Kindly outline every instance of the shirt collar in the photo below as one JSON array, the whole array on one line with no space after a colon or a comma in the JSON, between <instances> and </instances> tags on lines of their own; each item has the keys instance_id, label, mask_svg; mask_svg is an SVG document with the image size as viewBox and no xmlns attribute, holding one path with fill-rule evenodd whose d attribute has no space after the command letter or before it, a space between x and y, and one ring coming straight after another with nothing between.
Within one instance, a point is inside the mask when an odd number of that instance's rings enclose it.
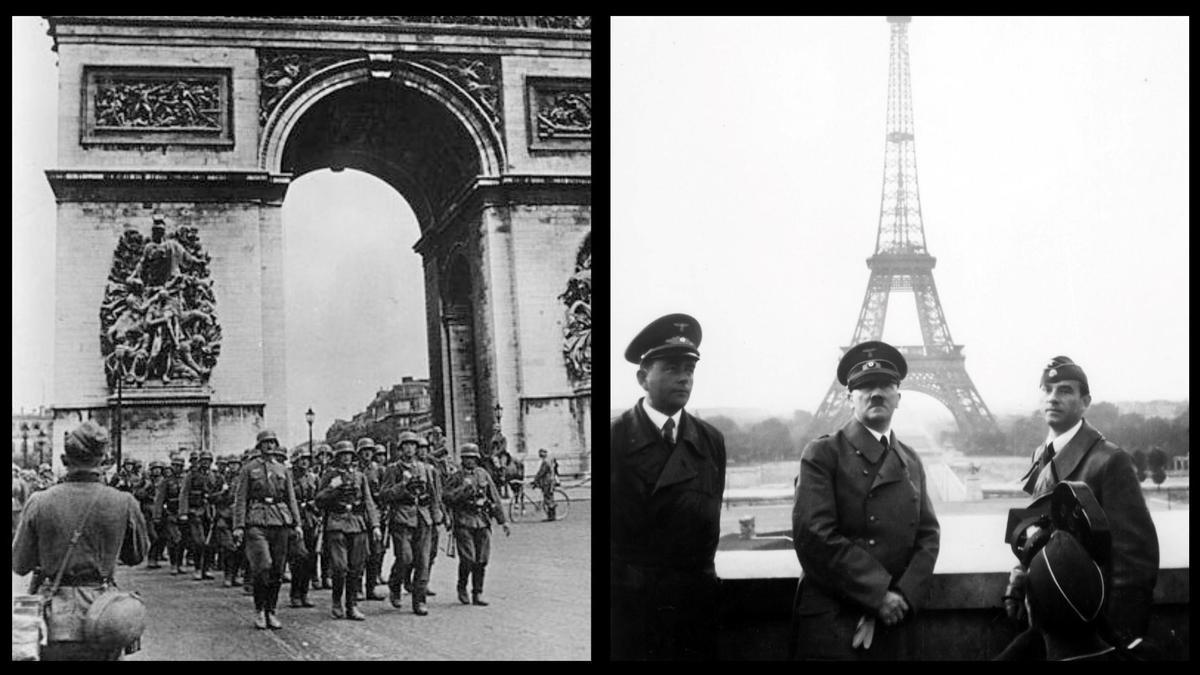
<instances>
[{"instance_id":1,"label":"shirt collar","mask_svg":"<svg viewBox=\"0 0 1200 675\"><path fill-rule=\"evenodd\" d=\"M1047 437L1046 444L1053 442L1055 447L1056 452L1060 451L1068 445L1081 428L1084 419L1081 418L1074 426L1065 432L1056 436L1054 430L1051 428Z\"/></svg>"},{"instance_id":2,"label":"shirt collar","mask_svg":"<svg viewBox=\"0 0 1200 675\"><path fill-rule=\"evenodd\" d=\"M883 432L879 432L869 427L864 424L864 428L874 437L877 442L886 435L888 438L889 445L893 444L893 440L891 436L890 428Z\"/></svg>"},{"instance_id":3,"label":"shirt collar","mask_svg":"<svg viewBox=\"0 0 1200 675\"><path fill-rule=\"evenodd\" d=\"M641 404L644 411L657 428L661 430L668 418L674 421L674 428L678 431L682 412L682 408L670 417L649 405L645 398L642 398Z\"/></svg>"}]
</instances>

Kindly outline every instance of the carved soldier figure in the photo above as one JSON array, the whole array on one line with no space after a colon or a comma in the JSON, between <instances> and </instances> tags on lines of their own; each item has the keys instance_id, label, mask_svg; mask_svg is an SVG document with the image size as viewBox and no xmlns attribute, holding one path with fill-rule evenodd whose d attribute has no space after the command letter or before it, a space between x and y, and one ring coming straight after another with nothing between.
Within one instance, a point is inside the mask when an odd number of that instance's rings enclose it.
<instances>
[{"instance_id":1,"label":"carved soldier figure","mask_svg":"<svg viewBox=\"0 0 1200 675\"><path fill-rule=\"evenodd\" d=\"M141 280L147 287L163 286L180 274L181 264L196 265L203 261L193 257L177 240L165 238L166 228L163 216L156 214L153 220L151 241L146 243L141 258L128 280Z\"/></svg>"}]
</instances>

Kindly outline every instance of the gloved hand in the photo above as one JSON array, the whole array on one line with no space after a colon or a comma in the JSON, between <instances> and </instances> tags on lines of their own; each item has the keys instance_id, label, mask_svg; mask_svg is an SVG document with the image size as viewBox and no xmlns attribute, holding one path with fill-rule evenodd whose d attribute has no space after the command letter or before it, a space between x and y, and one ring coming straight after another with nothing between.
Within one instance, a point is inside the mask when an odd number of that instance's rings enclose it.
<instances>
[{"instance_id":1,"label":"gloved hand","mask_svg":"<svg viewBox=\"0 0 1200 675\"><path fill-rule=\"evenodd\" d=\"M869 649L872 643L875 630L875 617L868 615L863 615L858 621L855 634L852 641L852 648L856 648Z\"/></svg>"},{"instance_id":2,"label":"gloved hand","mask_svg":"<svg viewBox=\"0 0 1200 675\"><path fill-rule=\"evenodd\" d=\"M1027 580L1027 568L1022 565L1017 565L1011 570L1009 582L1003 597L1006 613L1012 621L1022 621L1025 617L1024 599L1026 594Z\"/></svg>"}]
</instances>

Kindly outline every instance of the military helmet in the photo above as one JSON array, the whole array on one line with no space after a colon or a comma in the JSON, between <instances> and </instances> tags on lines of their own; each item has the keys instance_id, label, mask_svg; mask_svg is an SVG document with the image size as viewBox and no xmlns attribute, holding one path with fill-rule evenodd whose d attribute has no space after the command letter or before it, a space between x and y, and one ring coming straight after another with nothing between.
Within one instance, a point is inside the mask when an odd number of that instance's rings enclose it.
<instances>
[{"instance_id":1,"label":"military helmet","mask_svg":"<svg viewBox=\"0 0 1200 675\"><path fill-rule=\"evenodd\" d=\"M127 457L122 461L122 466L127 465L136 465L137 460L132 457Z\"/></svg>"},{"instance_id":2,"label":"military helmet","mask_svg":"<svg viewBox=\"0 0 1200 675\"><path fill-rule=\"evenodd\" d=\"M189 462L195 463L200 457L200 452L197 450L191 450L188 455Z\"/></svg>"},{"instance_id":3,"label":"military helmet","mask_svg":"<svg viewBox=\"0 0 1200 675\"><path fill-rule=\"evenodd\" d=\"M374 448L375 442L369 437L363 437L358 440L354 450L358 451L366 448Z\"/></svg>"},{"instance_id":4,"label":"military helmet","mask_svg":"<svg viewBox=\"0 0 1200 675\"><path fill-rule=\"evenodd\" d=\"M220 465L227 464L231 458L226 454L222 454L215 457L215 464Z\"/></svg>"},{"instance_id":5,"label":"military helmet","mask_svg":"<svg viewBox=\"0 0 1200 675\"><path fill-rule=\"evenodd\" d=\"M146 619L145 605L137 593L105 593L100 595L88 610L83 623L83 631L86 641L113 647L123 647L140 638L145 629Z\"/></svg>"},{"instance_id":6,"label":"military helmet","mask_svg":"<svg viewBox=\"0 0 1200 675\"><path fill-rule=\"evenodd\" d=\"M53 470L52 469L51 465L48 463L41 463L38 467L39 474L41 472Z\"/></svg>"},{"instance_id":7,"label":"military helmet","mask_svg":"<svg viewBox=\"0 0 1200 675\"><path fill-rule=\"evenodd\" d=\"M419 445L420 441L420 437L415 433L409 430L407 430L400 433L398 439L398 443L402 444L408 442L415 443Z\"/></svg>"},{"instance_id":8,"label":"military helmet","mask_svg":"<svg viewBox=\"0 0 1200 675\"><path fill-rule=\"evenodd\" d=\"M430 447L430 443L428 439L422 436L418 436L417 442L419 447Z\"/></svg>"},{"instance_id":9,"label":"military helmet","mask_svg":"<svg viewBox=\"0 0 1200 675\"><path fill-rule=\"evenodd\" d=\"M257 434L255 448L260 447L263 442L269 440L274 440L279 444L279 440L274 431L268 430L262 430Z\"/></svg>"},{"instance_id":10,"label":"military helmet","mask_svg":"<svg viewBox=\"0 0 1200 675\"><path fill-rule=\"evenodd\" d=\"M377 456L382 455L386 456L388 451L386 446L382 444L378 444L374 446L375 448L374 455Z\"/></svg>"},{"instance_id":11,"label":"military helmet","mask_svg":"<svg viewBox=\"0 0 1200 675\"><path fill-rule=\"evenodd\" d=\"M354 444L347 440L343 440L336 443L333 450L336 457L337 456L346 453L354 454L355 450Z\"/></svg>"},{"instance_id":12,"label":"military helmet","mask_svg":"<svg viewBox=\"0 0 1200 675\"><path fill-rule=\"evenodd\" d=\"M212 452L208 451L204 451L199 453L198 459L202 461L206 459L213 460L214 456Z\"/></svg>"},{"instance_id":13,"label":"military helmet","mask_svg":"<svg viewBox=\"0 0 1200 675\"><path fill-rule=\"evenodd\" d=\"M332 455L333 453L332 447L326 443L322 443L317 446L316 451L317 456L325 455Z\"/></svg>"},{"instance_id":14,"label":"military helmet","mask_svg":"<svg viewBox=\"0 0 1200 675\"><path fill-rule=\"evenodd\" d=\"M184 464L184 459L182 455L178 453L170 453L170 464Z\"/></svg>"},{"instance_id":15,"label":"military helmet","mask_svg":"<svg viewBox=\"0 0 1200 675\"><path fill-rule=\"evenodd\" d=\"M160 460L155 459L150 461L149 465L149 469L153 469L157 468L162 469L166 468L166 463Z\"/></svg>"},{"instance_id":16,"label":"military helmet","mask_svg":"<svg viewBox=\"0 0 1200 675\"><path fill-rule=\"evenodd\" d=\"M481 457L478 445L473 443L466 443L460 446L459 454L460 458L473 457L477 459Z\"/></svg>"},{"instance_id":17,"label":"military helmet","mask_svg":"<svg viewBox=\"0 0 1200 675\"><path fill-rule=\"evenodd\" d=\"M311 459L313 455L312 451L309 447L305 446L299 449L296 454L296 458L307 458Z\"/></svg>"}]
</instances>

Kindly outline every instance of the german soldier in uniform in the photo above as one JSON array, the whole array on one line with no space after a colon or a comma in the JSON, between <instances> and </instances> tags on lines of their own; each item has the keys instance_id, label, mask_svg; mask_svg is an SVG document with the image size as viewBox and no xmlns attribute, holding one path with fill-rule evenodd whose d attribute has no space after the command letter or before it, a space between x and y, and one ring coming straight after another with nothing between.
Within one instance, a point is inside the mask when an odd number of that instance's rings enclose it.
<instances>
[{"instance_id":1,"label":"german soldier in uniform","mask_svg":"<svg viewBox=\"0 0 1200 675\"><path fill-rule=\"evenodd\" d=\"M372 499L377 506L380 502L380 491L382 475L382 469L374 460L376 444L369 436L358 439L356 446L359 461L360 470L364 476L369 487ZM376 589L382 570L382 565L384 554L382 539L371 538L368 542L369 552L366 562L364 582L364 599L372 601L384 600L384 596ZM387 526L385 522L381 527Z\"/></svg>"},{"instance_id":2,"label":"german soldier in uniform","mask_svg":"<svg viewBox=\"0 0 1200 675\"><path fill-rule=\"evenodd\" d=\"M159 544L159 538L157 529L154 525L153 508L158 484L162 478L162 472L165 466L160 460L152 460L149 464L148 473L131 492L138 501L143 517L147 524L150 544L147 569L157 569L161 567L158 561L161 555L162 548ZM157 548L158 556L154 555Z\"/></svg>"},{"instance_id":3,"label":"german soldier in uniform","mask_svg":"<svg viewBox=\"0 0 1200 675\"><path fill-rule=\"evenodd\" d=\"M335 446L335 465L321 477L316 499L325 512L324 535L326 550L329 554L332 579L331 614L336 618L348 618L354 620L366 620L357 606L357 594L369 549L368 538L380 539L379 516L365 476L355 463L354 445L347 441L339 441ZM345 596L345 607L343 611L343 592Z\"/></svg>"},{"instance_id":4,"label":"german soldier in uniform","mask_svg":"<svg viewBox=\"0 0 1200 675\"><path fill-rule=\"evenodd\" d=\"M481 466L481 458L478 446L472 443L461 445L459 454L464 468L454 477L454 485L447 487L445 501L453 511L454 535L459 558L457 592L460 603L485 606L489 604L482 597L486 567L490 557L491 521L493 517L502 527L507 537L512 533L506 522L499 495L489 471ZM467 595L468 576L471 582L471 596Z\"/></svg>"},{"instance_id":5,"label":"german soldier in uniform","mask_svg":"<svg viewBox=\"0 0 1200 675\"><path fill-rule=\"evenodd\" d=\"M810 442L803 452L793 512L793 541L804 574L796 595L793 626L794 656L801 658L842 659L898 659L910 655L912 615L924 604L939 548L940 530L928 493L923 466L914 450L896 439L890 425L901 396L897 388L907 372L907 363L899 351L884 342L870 341L851 347L839 362L837 380L846 386L854 417L841 430Z\"/></svg>"},{"instance_id":6,"label":"german soldier in uniform","mask_svg":"<svg viewBox=\"0 0 1200 675\"><path fill-rule=\"evenodd\" d=\"M225 488L223 477L212 470L213 456L210 451L202 451L197 461L184 477L180 488L179 503L180 518L185 520L189 527L190 545L197 559L194 580L205 580L214 578L209 572L209 567L212 562L212 547L208 544L210 530L215 524L215 513L211 500Z\"/></svg>"},{"instance_id":7,"label":"german soldier in uniform","mask_svg":"<svg viewBox=\"0 0 1200 675\"><path fill-rule=\"evenodd\" d=\"M313 474L319 484L326 472L332 470L333 451L329 444L322 443L317 446L316 453L316 465ZM314 579L313 588L331 589L330 573L328 556L323 544L321 550L314 552L319 556L320 582Z\"/></svg>"},{"instance_id":8,"label":"german soldier in uniform","mask_svg":"<svg viewBox=\"0 0 1200 675\"><path fill-rule=\"evenodd\" d=\"M450 526L450 519L444 499L445 487L447 483L447 467L449 463L448 459L444 456L439 460L431 455L429 441L424 437L414 434L417 440L417 456L419 460L428 464L434 469L437 482L437 491L441 501L439 505L442 515L442 521L430 528L431 538L427 578L431 578L433 565L436 560L440 544L440 533L439 524L445 525L449 532ZM437 596L435 592L426 584L425 594L429 597ZM409 589L411 589L411 580L406 580Z\"/></svg>"},{"instance_id":9,"label":"german soldier in uniform","mask_svg":"<svg viewBox=\"0 0 1200 675\"><path fill-rule=\"evenodd\" d=\"M243 556L233 538L233 512L236 484L241 465L240 458L236 455L225 456L222 477L224 484L223 490L212 498L216 518L213 541L220 554L223 573L222 587L232 587L238 584L238 572L241 567Z\"/></svg>"},{"instance_id":10,"label":"german soldier in uniform","mask_svg":"<svg viewBox=\"0 0 1200 675\"><path fill-rule=\"evenodd\" d=\"M638 365L637 379L647 395L613 422L610 429L611 475L611 570L613 659L709 659L715 657L718 582L713 564L719 537L719 519L724 487L726 455L723 437L715 428L683 410L690 397L702 333L699 323L691 316L673 313L653 321L636 336L625 351L626 361Z\"/></svg>"},{"instance_id":11,"label":"german soldier in uniform","mask_svg":"<svg viewBox=\"0 0 1200 675\"><path fill-rule=\"evenodd\" d=\"M160 535L166 544L172 575L183 574L183 539L180 516L178 509L184 463L183 457L175 452L171 457L171 463L156 491L154 506L154 517L159 529Z\"/></svg>"},{"instance_id":12,"label":"german soldier in uniform","mask_svg":"<svg viewBox=\"0 0 1200 675\"><path fill-rule=\"evenodd\" d=\"M277 629L282 627L275 614L291 529L302 535L300 515L291 474L284 464L287 456L273 431L263 430L257 435L256 446L262 454L245 465L240 473L235 495L233 521L235 541L245 539L246 553L253 580L256 615L254 627Z\"/></svg>"},{"instance_id":13,"label":"german soldier in uniform","mask_svg":"<svg viewBox=\"0 0 1200 675\"><path fill-rule=\"evenodd\" d=\"M50 599L49 624L49 641L41 650L42 660L117 660L126 646L93 642L84 629L90 607L108 587L114 586L113 578L117 560L129 566L142 562L149 545L145 523L137 499L104 485L101 463L106 454L108 435L102 427L89 420L74 429L65 439L63 461L68 470L64 482L30 497L23 512L12 547L12 570L20 576L38 570L41 583L37 590ZM50 597L53 579L66 561L58 590ZM80 536L76 545L73 535L77 530Z\"/></svg>"},{"instance_id":14,"label":"german soldier in uniform","mask_svg":"<svg viewBox=\"0 0 1200 675\"><path fill-rule=\"evenodd\" d=\"M1147 507L1129 454L1106 438L1086 421L1084 415L1091 402L1088 379L1082 368L1066 356L1056 356L1044 366L1041 377L1043 412L1048 428L1047 442L1035 450L1024 488L1033 498L1032 509L1046 502L1060 481L1080 481L1087 484L1106 514L1111 531L1111 556L1105 571L1110 586L1104 613L1110 638L1120 647L1146 635L1159 563L1159 550L1156 529ZM1015 619L1021 614L1025 569L1019 565L1012 573L1014 583L1005 599L1009 615Z\"/></svg>"},{"instance_id":15,"label":"german soldier in uniform","mask_svg":"<svg viewBox=\"0 0 1200 675\"><path fill-rule=\"evenodd\" d=\"M303 531L303 545L295 548L291 559L292 577L290 588L291 607L312 607L316 606L308 599L309 585L316 575L316 545L319 533L320 515L315 501L318 483L316 477L309 467L312 457L312 451L307 447L302 447L294 458L292 468L297 502L300 512Z\"/></svg>"},{"instance_id":16,"label":"german soldier in uniform","mask_svg":"<svg viewBox=\"0 0 1200 675\"><path fill-rule=\"evenodd\" d=\"M532 484L536 488L541 488L543 495L543 504L546 510L546 521L556 521L556 508L554 490L558 483L558 474L556 460L550 459L545 448L539 450L540 464Z\"/></svg>"},{"instance_id":17,"label":"german soldier in uniform","mask_svg":"<svg viewBox=\"0 0 1200 675\"><path fill-rule=\"evenodd\" d=\"M255 595L254 575L249 572L250 566L247 547L244 540L239 540L235 538L234 543L238 551L238 558L243 580L243 594L248 596ZM257 445L243 452L242 467L238 472L233 482L236 491L236 486L240 481L240 474L252 461L260 457L261 453ZM232 526L232 515L231 517L231 528Z\"/></svg>"},{"instance_id":18,"label":"german soldier in uniform","mask_svg":"<svg viewBox=\"0 0 1200 675\"><path fill-rule=\"evenodd\" d=\"M396 558L389 576L390 598L393 607L401 607L402 584L412 573L412 610L417 615L426 615L426 591L428 583L430 550L432 540L431 531L442 523L440 480L434 467L415 458L419 440L415 433L407 431L401 433L399 441L401 455L399 461L389 466L382 478L381 499L390 506L390 529Z\"/></svg>"}]
</instances>

